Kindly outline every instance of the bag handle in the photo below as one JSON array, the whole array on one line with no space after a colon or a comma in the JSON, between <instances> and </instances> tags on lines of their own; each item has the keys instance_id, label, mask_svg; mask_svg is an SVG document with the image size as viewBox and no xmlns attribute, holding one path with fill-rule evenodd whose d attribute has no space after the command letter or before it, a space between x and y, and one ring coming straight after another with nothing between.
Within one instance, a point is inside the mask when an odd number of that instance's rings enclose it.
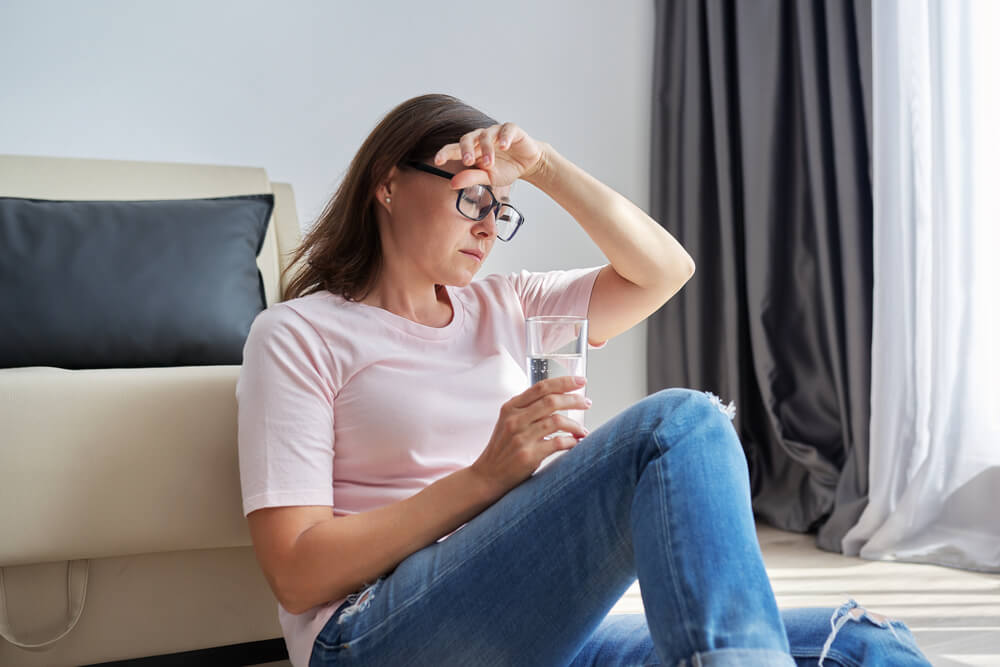
<instances>
[{"instance_id":1,"label":"bag handle","mask_svg":"<svg viewBox=\"0 0 1000 667\"><path fill-rule=\"evenodd\" d=\"M89 575L89 560L67 561L67 594L68 606L66 627L53 638L39 643L28 643L18 640L15 636L9 621L5 586L3 576L4 568L0 566L0 636L16 646L24 649L38 651L46 648L63 638L74 628L82 614Z\"/></svg>"}]
</instances>

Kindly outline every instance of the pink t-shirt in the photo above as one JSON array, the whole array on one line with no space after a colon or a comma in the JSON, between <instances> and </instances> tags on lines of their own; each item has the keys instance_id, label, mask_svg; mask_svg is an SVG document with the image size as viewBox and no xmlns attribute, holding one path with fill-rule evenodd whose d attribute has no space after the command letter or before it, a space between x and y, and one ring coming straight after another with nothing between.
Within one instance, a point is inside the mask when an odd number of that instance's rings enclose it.
<instances>
[{"instance_id":1,"label":"pink t-shirt","mask_svg":"<svg viewBox=\"0 0 1000 667\"><path fill-rule=\"evenodd\" d=\"M473 463L489 441L502 404L530 386L525 369L525 318L537 315L587 315L592 286L601 267L563 271L491 275L462 288L446 287L455 313L449 325L439 328L422 325L377 307L348 301L325 291L275 304L256 316L245 344L237 388L239 461L244 514L266 507L306 505L332 506L335 516L363 512L410 497L434 481ZM294 615L278 605L279 619L293 665L306 667L316 636L342 602L342 598Z\"/></svg>"}]
</instances>

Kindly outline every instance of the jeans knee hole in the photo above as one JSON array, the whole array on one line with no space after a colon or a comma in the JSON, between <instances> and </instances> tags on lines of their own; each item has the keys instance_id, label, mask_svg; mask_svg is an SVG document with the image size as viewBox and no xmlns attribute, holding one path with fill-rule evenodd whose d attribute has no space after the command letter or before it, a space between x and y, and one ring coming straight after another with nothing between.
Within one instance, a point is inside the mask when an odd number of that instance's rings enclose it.
<instances>
[{"instance_id":1,"label":"jeans knee hole","mask_svg":"<svg viewBox=\"0 0 1000 667\"><path fill-rule=\"evenodd\" d=\"M704 394L708 397L710 401L719 411L730 419L730 421L734 420L736 412L735 402L731 401L726 405L724 405L722 399L715 394L709 391L705 391Z\"/></svg>"}]
</instances>

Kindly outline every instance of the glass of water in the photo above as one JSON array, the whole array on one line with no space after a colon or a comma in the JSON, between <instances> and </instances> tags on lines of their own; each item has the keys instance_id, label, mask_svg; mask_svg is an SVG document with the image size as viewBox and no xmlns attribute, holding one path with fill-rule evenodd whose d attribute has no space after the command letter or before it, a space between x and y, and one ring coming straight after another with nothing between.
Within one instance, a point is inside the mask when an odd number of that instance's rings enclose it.
<instances>
[{"instance_id":1,"label":"glass of water","mask_svg":"<svg viewBox=\"0 0 1000 667\"><path fill-rule=\"evenodd\" d=\"M526 332L527 370L532 384L548 378L567 376L565 375L586 377L586 358L588 339L588 320L582 317L568 316L541 316L526 318ZM583 425L585 410L570 410L558 412ZM585 387L570 393L584 395ZM553 436L570 434L558 430Z\"/></svg>"}]
</instances>

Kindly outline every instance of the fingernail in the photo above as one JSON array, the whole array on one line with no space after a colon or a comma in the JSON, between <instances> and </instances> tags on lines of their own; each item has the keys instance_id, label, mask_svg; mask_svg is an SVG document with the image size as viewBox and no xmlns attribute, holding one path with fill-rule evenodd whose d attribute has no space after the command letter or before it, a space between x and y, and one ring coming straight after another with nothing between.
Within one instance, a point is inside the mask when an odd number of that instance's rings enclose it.
<instances>
[{"instance_id":1,"label":"fingernail","mask_svg":"<svg viewBox=\"0 0 1000 667\"><path fill-rule=\"evenodd\" d=\"M582 386L586 384L586 378L584 377L578 376L574 378L577 385Z\"/></svg>"},{"instance_id":2,"label":"fingernail","mask_svg":"<svg viewBox=\"0 0 1000 667\"><path fill-rule=\"evenodd\" d=\"M591 407L593 403L591 399L587 398L585 398L585 404L587 407Z\"/></svg>"},{"instance_id":3,"label":"fingernail","mask_svg":"<svg viewBox=\"0 0 1000 667\"><path fill-rule=\"evenodd\" d=\"M469 162L473 159L473 155L471 153L468 153L464 154L463 159L465 162Z\"/></svg>"},{"instance_id":4,"label":"fingernail","mask_svg":"<svg viewBox=\"0 0 1000 667\"><path fill-rule=\"evenodd\" d=\"M492 158L490 156L486 156L485 158L484 156L483 163L484 165L488 165L492 162Z\"/></svg>"}]
</instances>

